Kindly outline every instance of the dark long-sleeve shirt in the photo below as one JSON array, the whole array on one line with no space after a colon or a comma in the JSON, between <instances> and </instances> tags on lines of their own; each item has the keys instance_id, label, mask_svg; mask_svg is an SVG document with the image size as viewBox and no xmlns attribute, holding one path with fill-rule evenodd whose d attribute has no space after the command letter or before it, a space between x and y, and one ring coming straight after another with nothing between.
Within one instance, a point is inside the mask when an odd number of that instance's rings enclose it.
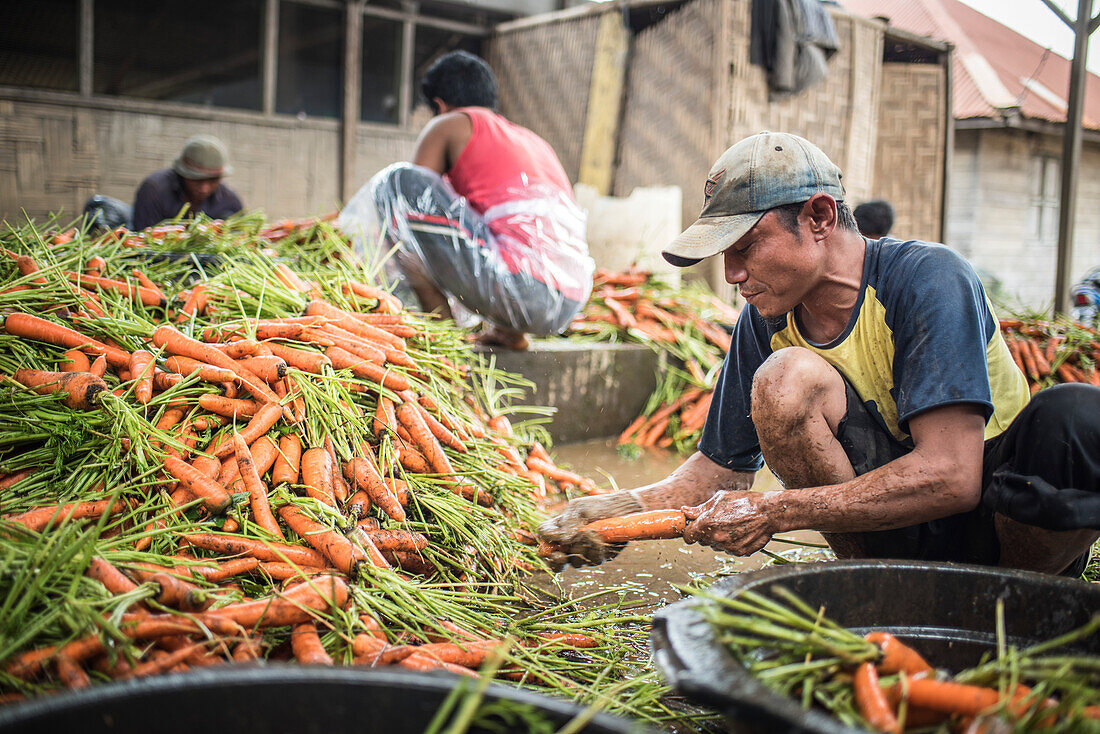
<instances>
[{"instance_id":1,"label":"dark long-sleeve shirt","mask_svg":"<svg viewBox=\"0 0 1100 734\"><path fill-rule=\"evenodd\" d=\"M138 188L133 205L132 226L134 230L140 230L176 216L187 202L181 177L171 169L164 169L148 175ZM243 205L236 193L222 183L212 195L198 205L197 209L189 209L188 216L193 216L196 210L216 219L223 219L243 210Z\"/></svg>"}]
</instances>

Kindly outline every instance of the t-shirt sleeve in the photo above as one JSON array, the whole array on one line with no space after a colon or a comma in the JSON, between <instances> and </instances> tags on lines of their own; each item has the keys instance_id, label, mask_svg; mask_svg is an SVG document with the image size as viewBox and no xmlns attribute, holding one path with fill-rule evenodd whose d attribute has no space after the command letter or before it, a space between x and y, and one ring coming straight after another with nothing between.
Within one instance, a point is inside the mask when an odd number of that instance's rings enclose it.
<instances>
[{"instance_id":1,"label":"t-shirt sleeve","mask_svg":"<svg viewBox=\"0 0 1100 734\"><path fill-rule=\"evenodd\" d=\"M751 418L751 394L753 375L771 352L769 331L766 323L752 307L744 308L735 327L731 346L725 360L716 385L710 408L698 448L700 452L719 465L735 471L754 472L761 468L763 462L756 430Z\"/></svg>"},{"instance_id":2,"label":"t-shirt sleeve","mask_svg":"<svg viewBox=\"0 0 1100 734\"><path fill-rule=\"evenodd\" d=\"M973 403L982 406L987 420L994 413L987 364L987 345L997 326L978 276L961 256L943 245L908 252L897 262L886 280L897 296L885 298L886 319L894 334L895 350L893 373L899 426L908 432L908 419L931 408L958 403Z\"/></svg>"}]
</instances>

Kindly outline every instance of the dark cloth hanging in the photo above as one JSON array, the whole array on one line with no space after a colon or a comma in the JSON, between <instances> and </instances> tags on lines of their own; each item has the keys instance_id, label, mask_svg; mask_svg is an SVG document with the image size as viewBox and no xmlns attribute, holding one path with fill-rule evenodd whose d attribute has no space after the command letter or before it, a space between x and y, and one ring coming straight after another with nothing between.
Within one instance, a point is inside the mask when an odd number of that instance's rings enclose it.
<instances>
[{"instance_id":1,"label":"dark cloth hanging","mask_svg":"<svg viewBox=\"0 0 1100 734\"><path fill-rule=\"evenodd\" d=\"M823 79L828 71L827 61L839 48L839 41L831 16L821 0L753 0L750 61L768 70L769 87L774 97L790 96Z\"/></svg>"}]
</instances>

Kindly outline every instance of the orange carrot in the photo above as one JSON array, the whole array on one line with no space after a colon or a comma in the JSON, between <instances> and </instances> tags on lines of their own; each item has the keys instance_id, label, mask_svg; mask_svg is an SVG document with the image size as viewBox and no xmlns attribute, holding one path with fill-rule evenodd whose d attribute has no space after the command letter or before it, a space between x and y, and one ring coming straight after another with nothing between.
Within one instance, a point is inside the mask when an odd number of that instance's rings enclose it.
<instances>
[{"instance_id":1,"label":"orange carrot","mask_svg":"<svg viewBox=\"0 0 1100 734\"><path fill-rule=\"evenodd\" d=\"M311 620L294 625L292 630L291 645L295 659L298 663L306 665L325 665L330 666L334 665L334 661L324 649L317 631L315 622Z\"/></svg>"},{"instance_id":2,"label":"orange carrot","mask_svg":"<svg viewBox=\"0 0 1100 734\"><path fill-rule=\"evenodd\" d=\"M403 340L383 330L356 319L347 312L337 308L323 301L313 300L306 307L306 315L322 316L343 329L374 342L386 345L399 350L406 349Z\"/></svg>"},{"instance_id":3,"label":"orange carrot","mask_svg":"<svg viewBox=\"0 0 1100 734\"><path fill-rule=\"evenodd\" d=\"M180 310L175 320L178 323L182 323L193 317L204 313L207 306L206 286L203 284L197 284L191 291Z\"/></svg>"},{"instance_id":4,"label":"orange carrot","mask_svg":"<svg viewBox=\"0 0 1100 734\"><path fill-rule=\"evenodd\" d=\"M329 456L330 481L333 491L333 496L337 503L342 506L347 500L349 493L349 488L341 473L341 465L339 459L336 454L333 442L330 435L326 435L324 441L324 447Z\"/></svg>"},{"instance_id":5,"label":"orange carrot","mask_svg":"<svg viewBox=\"0 0 1100 734\"><path fill-rule=\"evenodd\" d=\"M290 347L276 342L266 341L262 343L269 348L274 356L281 358L290 366L303 371L318 374L322 373L325 366L331 364L330 360L323 353Z\"/></svg>"},{"instance_id":6,"label":"orange carrot","mask_svg":"<svg viewBox=\"0 0 1100 734\"><path fill-rule=\"evenodd\" d=\"M398 314L403 311L403 305L399 299L388 292L365 284L353 281L345 284L344 288L345 292L350 292L360 297L376 300L378 301L378 310L385 313Z\"/></svg>"},{"instance_id":7,"label":"orange carrot","mask_svg":"<svg viewBox=\"0 0 1100 734\"><path fill-rule=\"evenodd\" d=\"M364 533L368 536L378 549L382 551L401 551L413 553L420 551L427 547L427 538L420 533L404 530L381 530L363 529Z\"/></svg>"},{"instance_id":8,"label":"orange carrot","mask_svg":"<svg viewBox=\"0 0 1100 734\"><path fill-rule=\"evenodd\" d=\"M272 470L272 481L274 485L289 484L298 484L301 455L301 440L298 434L288 434L280 437L279 448L280 452Z\"/></svg>"},{"instance_id":9,"label":"orange carrot","mask_svg":"<svg viewBox=\"0 0 1100 734\"><path fill-rule=\"evenodd\" d=\"M26 368L17 370L13 376L15 380L41 394L58 393L66 396L65 405L74 410L91 410L98 406L100 393L107 391L109 387L101 379L87 372L52 372Z\"/></svg>"},{"instance_id":10,"label":"orange carrot","mask_svg":"<svg viewBox=\"0 0 1100 734\"><path fill-rule=\"evenodd\" d=\"M131 274L140 282L143 287L159 295L162 301L166 300L163 292L158 285L151 280L140 270L135 268L131 270Z\"/></svg>"},{"instance_id":11,"label":"orange carrot","mask_svg":"<svg viewBox=\"0 0 1100 734\"><path fill-rule=\"evenodd\" d=\"M210 512L216 514L221 514L227 509L231 501L230 497L224 486L208 478L192 466L174 456L168 455L164 457L164 466L166 470L195 496L202 499L204 507ZM233 447L230 442L225 446Z\"/></svg>"},{"instance_id":12,"label":"orange carrot","mask_svg":"<svg viewBox=\"0 0 1100 734\"><path fill-rule=\"evenodd\" d=\"M912 675L933 671L932 667L921 655L889 633L876 631L865 635L865 639L877 645L883 651L883 659L876 665L879 672L887 675L902 672Z\"/></svg>"},{"instance_id":13,"label":"orange carrot","mask_svg":"<svg viewBox=\"0 0 1100 734\"><path fill-rule=\"evenodd\" d=\"M278 403L278 398L264 382L239 366L231 359L216 349L183 334L170 325L163 325L156 328L153 333L153 343L173 354L191 358L217 367L221 367L235 372L237 376L257 400L269 403Z\"/></svg>"},{"instance_id":14,"label":"orange carrot","mask_svg":"<svg viewBox=\"0 0 1100 734\"><path fill-rule=\"evenodd\" d=\"M301 483L308 495L332 507L336 506L332 481L331 457L323 447L312 447L304 451L301 458Z\"/></svg>"},{"instance_id":15,"label":"orange carrot","mask_svg":"<svg viewBox=\"0 0 1100 734\"><path fill-rule=\"evenodd\" d=\"M99 355L91 364L88 370L89 373L94 375L94 376L102 378L106 371L107 363L107 358L103 355Z\"/></svg>"},{"instance_id":16,"label":"orange carrot","mask_svg":"<svg viewBox=\"0 0 1100 734\"><path fill-rule=\"evenodd\" d=\"M262 406L240 432L242 439L247 443L251 444L276 424L282 415L282 408L276 403L269 403ZM212 452L215 457L222 458L228 456L233 450L231 443L222 443Z\"/></svg>"},{"instance_id":17,"label":"orange carrot","mask_svg":"<svg viewBox=\"0 0 1100 734\"><path fill-rule=\"evenodd\" d=\"M126 282L90 275L83 275L66 271L62 273L71 281L85 288L97 287L103 290L109 290L120 293L129 297L135 299L148 306L161 307L166 304L165 298L158 290L154 290L140 286L134 286Z\"/></svg>"},{"instance_id":18,"label":"orange carrot","mask_svg":"<svg viewBox=\"0 0 1100 734\"><path fill-rule=\"evenodd\" d=\"M64 358L68 362L62 362L58 369L62 372L89 372L91 366L87 356L81 350L73 348L64 352Z\"/></svg>"},{"instance_id":19,"label":"orange carrot","mask_svg":"<svg viewBox=\"0 0 1100 734\"><path fill-rule=\"evenodd\" d=\"M392 519L398 522L405 522L406 514L400 504L383 481L377 469L372 456L354 458L345 465L345 474L355 482L356 486L365 491L373 502Z\"/></svg>"},{"instance_id":20,"label":"orange carrot","mask_svg":"<svg viewBox=\"0 0 1100 734\"><path fill-rule=\"evenodd\" d=\"M134 389L135 399L141 404L147 404L151 398L153 386L152 375L154 370L152 353L146 350L136 350L131 354L129 367L131 378L137 381Z\"/></svg>"},{"instance_id":21,"label":"orange carrot","mask_svg":"<svg viewBox=\"0 0 1100 734\"><path fill-rule=\"evenodd\" d=\"M93 557L85 574L87 576L102 583L112 594L119 595L126 594L137 588L137 584L108 562L99 557Z\"/></svg>"},{"instance_id":22,"label":"orange carrot","mask_svg":"<svg viewBox=\"0 0 1100 734\"><path fill-rule=\"evenodd\" d=\"M405 427L417 448L421 451L434 472L446 476L454 476L455 472L438 441L428 428L416 406L410 403L402 403L396 410L396 418Z\"/></svg>"},{"instance_id":23,"label":"orange carrot","mask_svg":"<svg viewBox=\"0 0 1100 734\"><path fill-rule=\"evenodd\" d=\"M225 555L244 555L264 561L279 562L290 562L296 565L306 567L325 567L329 565L326 559L316 551L308 548L281 543L264 541L237 536L221 535L209 533L182 535L184 541L193 546Z\"/></svg>"},{"instance_id":24,"label":"orange carrot","mask_svg":"<svg viewBox=\"0 0 1100 734\"><path fill-rule=\"evenodd\" d=\"M686 526L686 519L680 510L656 510L632 514L622 517L601 519L581 526L580 530L597 534L606 542L615 543L647 539L663 539L681 537Z\"/></svg>"},{"instance_id":25,"label":"orange carrot","mask_svg":"<svg viewBox=\"0 0 1100 734\"><path fill-rule=\"evenodd\" d=\"M899 734L900 726L878 682L878 675L873 663L867 662L859 666L854 675L854 697L861 715L875 731Z\"/></svg>"},{"instance_id":26,"label":"orange carrot","mask_svg":"<svg viewBox=\"0 0 1100 734\"><path fill-rule=\"evenodd\" d=\"M70 689L77 689L86 687L92 684L88 675L80 666L80 665L67 656L59 655L55 662L58 676L64 686Z\"/></svg>"},{"instance_id":27,"label":"orange carrot","mask_svg":"<svg viewBox=\"0 0 1100 734\"><path fill-rule=\"evenodd\" d=\"M417 402L416 405L425 423L434 436L442 443L462 453L468 453L468 449L462 441L448 428L441 422L434 417L429 411Z\"/></svg>"},{"instance_id":28,"label":"orange carrot","mask_svg":"<svg viewBox=\"0 0 1100 734\"><path fill-rule=\"evenodd\" d=\"M226 343L210 343L209 346L213 347L232 359L237 360L242 360L257 355L261 347L260 343L256 340L251 338L241 338L234 341Z\"/></svg>"},{"instance_id":29,"label":"orange carrot","mask_svg":"<svg viewBox=\"0 0 1100 734\"><path fill-rule=\"evenodd\" d=\"M413 670L427 672L437 670L441 670L469 677L480 678L478 674L468 668L459 665L438 660L427 655L413 654L398 663L401 666Z\"/></svg>"},{"instance_id":30,"label":"orange carrot","mask_svg":"<svg viewBox=\"0 0 1100 734\"><path fill-rule=\"evenodd\" d=\"M261 480L248 446L241 435L237 434L233 438L231 442L239 471L250 497L250 506L254 521L262 528L281 540L285 540L283 536L277 521L271 511L267 493L267 488Z\"/></svg>"},{"instance_id":31,"label":"orange carrot","mask_svg":"<svg viewBox=\"0 0 1100 734\"><path fill-rule=\"evenodd\" d=\"M350 576L355 577L359 564L372 562L366 552L359 546L353 543L339 533L314 520L295 506L287 504L279 509L280 516L292 530L322 554L333 567Z\"/></svg>"},{"instance_id":32,"label":"orange carrot","mask_svg":"<svg viewBox=\"0 0 1100 734\"><path fill-rule=\"evenodd\" d=\"M251 400L229 398L209 393L199 395L198 400L199 406L213 413L230 418L243 417L253 417L261 409L262 405Z\"/></svg>"},{"instance_id":33,"label":"orange carrot","mask_svg":"<svg viewBox=\"0 0 1100 734\"><path fill-rule=\"evenodd\" d=\"M286 360L271 354L270 356L254 356L236 360L240 366L267 382L271 383L281 379L285 376L287 368Z\"/></svg>"},{"instance_id":34,"label":"orange carrot","mask_svg":"<svg viewBox=\"0 0 1100 734\"><path fill-rule=\"evenodd\" d=\"M945 713L969 716L975 716L987 709L997 705L1002 701L1001 694L995 689L957 683L916 678L907 682L909 704Z\"/></svg>"},{"instance_id":35,"label":"orange carrot","mask_svg":"<svg viewBox=\"0 0 1100 734\"><path fill-rule=\"evenodd\" d=\"M114 514L123 510L125 506L120 501L113 504L105 500L100 500L57 505L51 505L41 506L18 515L6 516L6 520L20 524L33 531L40 532L61 522L85 519L97 519L105 514Z\"/></svg>"},{"instance_id":36,"label":"orange carrot","mask_svg":"<svg viewBox=\"0 0 1100 734\"><path fill-rule=\"evenodd\" d=\"M414 656L425 656L438 661L459 665L468 668L474 668L480 666L491 653L505 645L502 640L470 640L459 642L446 642L430 643L419 646L415 650Z\"/></svg>"},{"instance_id":37,"label":"orange carrot","mask_svg":"<svg viewBox=\"0 0 1100 734\"><path fill-rule=\"evenodd\" d=\"M326 349L325 354L335 369L350 369L355 375L397 391L409 389L412 385L403 374L390 370L338 347L333 346Z\"/></svg>"},{"instance_id":38,"label":"orange carrot","mask_svg":"<svg viewBox=\"0 0 1100 734\"><path fill-rule=\"evenodd\" d=\"M34 469L24 469L19 471L9 474L0 479L0 489L9 489L19 482L33 475L38 470Z\"/></svg>"},{"instance_id":39,"label":"orange carrot","mask_svg":"<svg viewBox=\"0 0 1100 734\"><path fill-rule=\"evenodd\" d=\"M393 430L397 425L393 402L388 398L384 396L380 396L378 400L373 426L372 426L376 437L380 437L383 430L389 429Z\"/></svg>"}]
</instances>

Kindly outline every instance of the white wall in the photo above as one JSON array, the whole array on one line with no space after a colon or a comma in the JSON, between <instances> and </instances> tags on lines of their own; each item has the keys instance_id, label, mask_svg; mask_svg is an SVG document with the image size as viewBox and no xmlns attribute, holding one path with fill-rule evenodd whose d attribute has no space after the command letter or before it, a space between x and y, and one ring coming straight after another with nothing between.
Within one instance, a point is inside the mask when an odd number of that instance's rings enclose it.
<instances>
[{"instance_id":1,"label":"white wall","mask_svg":"<svg viewBox=\"0 0 1100 734\"><path fill-rule=\"evenodd\" d=\"M1039 226L1037 193L1040 177L1038 158L1060 159L1060 139L1011 129L957 130L951 172L946 243L958 250L980 270L988 272L1001 281L1001 296L1011 304L1033 308L1049 308L1053 299L1056 266L1057 206L1050 199L1057 200L1059 164L1046 168L1050 184L1046 192L1045 225ZM1100 262L1100 146L1086 143L1081 160L1072 269L1074 281Z\"/></svg>"}]
</instances>

